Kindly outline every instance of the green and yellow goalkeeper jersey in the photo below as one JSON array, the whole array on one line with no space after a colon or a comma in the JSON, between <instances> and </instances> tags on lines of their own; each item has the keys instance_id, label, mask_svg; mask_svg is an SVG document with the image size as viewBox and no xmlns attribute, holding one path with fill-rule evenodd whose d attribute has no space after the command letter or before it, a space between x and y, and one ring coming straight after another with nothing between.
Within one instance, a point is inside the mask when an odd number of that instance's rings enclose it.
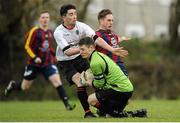
<instances>
[{"instance_id":1,"label":"green and yellow goalkeeper jersey","mask_svg":"<svg viewBox=\"0 0 180 123\"><path fill-rule=\"evenodd\" d=\"M91 54L89 61L90 61L90 69L91 69L94 76L94 81L93 79L92 85L96 88L105 90L108 89L112 89L121 92L129 92L133 91L133 86L128 77L125 75L124 74L117 64L113 61L107 56L99 52L95 51Z\"/></svg>"}]
</instances>

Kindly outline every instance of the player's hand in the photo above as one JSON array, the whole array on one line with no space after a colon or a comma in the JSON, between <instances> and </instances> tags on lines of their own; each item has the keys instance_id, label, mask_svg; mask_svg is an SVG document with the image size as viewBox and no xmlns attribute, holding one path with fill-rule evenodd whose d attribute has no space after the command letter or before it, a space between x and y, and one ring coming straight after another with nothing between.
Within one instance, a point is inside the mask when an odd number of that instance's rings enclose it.
<instances>
[{"instance_id":1,"label":"player's hand","mask_svg":"<svg viewBox=\"0 0 180 123\"><path fill-rule=\"evenodd\" d=\"M118 56L123 57L128 56L128 51L123 49L123 47L119 47L121 48L113 48L115 49L111 52L114 54Z\"/></svg>"},{"instance_id":2,"label":"player's hand","mask_svg":"<svg viewBox=\"0 0 180 123\"><path fill-rule=\"evenodd\" d=\"M34 63L40 64L42 62L41 58L37 57L36 57L34 61L36 62Z\"/></svg>"},{"instance_id":3,"label":"player's hand","mask_svg":"<svg viewBox=\"0 0 180 123\"><path fill-rule=\"evenodd\" d=\"M123 37L118 36L119 40L119 43L123 41L127 41L132 39L124 36L121 36Z\"/></svg>"},{"instance_id":4,"label":"player's hand","mask_svg":"<svg viewBox=\"0 0 180 123\"><path fill-rule=\"evenodd\" d=\"M92 86L92 80L88 79L90 80L87 80L87 84L88 86Z\"/></svg>"},{"instance_id":5,"label":"player's hand","mask_svg":"<svg viewBox=\"0 0 180 123\"><path fill-rule=\"evenodd\" d=\"M92 82L94 78L92 71L90 69L86 69L88 70L82 72L81 75L81 84L85 86L92 86Z\"/></svg>"},{"instance_id":6,"label":"player's hand","mask_svg":"<svg viewBox=\"0 0 180 123\"><path fill-rule=\"evenodd\" d=\"M87 86L87 81L85 77L85 71L82 72L80 77L81 81L80 81L83 86Z\"/></svg>"}]
</instances>

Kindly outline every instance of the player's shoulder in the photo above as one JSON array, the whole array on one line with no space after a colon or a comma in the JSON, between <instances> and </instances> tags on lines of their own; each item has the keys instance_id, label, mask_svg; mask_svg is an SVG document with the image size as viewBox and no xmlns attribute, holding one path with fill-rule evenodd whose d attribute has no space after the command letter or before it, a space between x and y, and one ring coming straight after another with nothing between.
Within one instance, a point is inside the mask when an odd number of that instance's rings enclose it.
<instances>
[{"instance_id":1,"label":"player's shoulder","mask_svg":"<svg viewBox=\"0 0 180 123\"><path fill-rule=\"evenodd\" d=\"M101 57L96 53L98 52L94 52L91 57L90 61L90 65L92 69L97 69L102 66L101 63L102 65L102 61Z\"/></svg>"},{"instance_id":2,"label":"player's shoulder","mask_svg":"<svg viewBox=\"0 0 180 123\"><path fill-rule=\"evenodd\" d=\"M93 53L91 57L91 60L96 63L99 63L96 61L99 61L103 55L102 53L96 51L94 52Z\"/></svg>"},{"instance_id":3,"label":"player's shoulder","mask_svg":"<svg viewBox=\"0 0 180 123\"><path fill-rule=\"evenodd\" d=\"M79 21L76 21L76 26L84 27L85 26L89 26L87 24Z\"/></svg>"},{"instance_id":4,"label":"player's shoulder","mask_svg":"<svg viewBox=\"0 0 180 123\"><path fill-rule=\"evenodd\" d=\"M31 36L32 35L36 34L37 31L39 27L37 26L35 26L33 27L27 31L25 37L28 37L30 33Z\"/></svg>"},{"instance_id":5,"label":"player's shoulder","mask_svg":"<svg viewBox=\"0 0 180 123\"><path fill-rule=\"evenodd\" d=\"M61 29L62 28L62 24L58 25L55 29L55 31L57 31Z\"/></svg>"},{"instance_id":6,"label":"player's shoulder","mask_svg":"<svg viewBox=\"0 0 180 123\"><path fill-rule=\"evenodd\" d=\"M100 31L102 30L98 29L95 31L96 35L100 36L102 32Z\"/></svg>"},{"instance_id":7,"label":"player's shoulder","mask_svg":"<svg viewBox=\"0 0 180 123\"><path fill-rule=\"evenodd\" d=\"M54 34L58 34L63 32L63 28L64 28L62 24L61 24L55 28L54 33Z\"/></svg>"},{"instance_id":8,"label":"player's shoulder","mask_svg":"<svg viewBox=\"0 0 180 123\"><path fill-rule=\"evenodd\" d=\"M40 28L37 26L32 27L29 31L30 32L34 32L38 30Z\"/></svg>"}]
</instances>

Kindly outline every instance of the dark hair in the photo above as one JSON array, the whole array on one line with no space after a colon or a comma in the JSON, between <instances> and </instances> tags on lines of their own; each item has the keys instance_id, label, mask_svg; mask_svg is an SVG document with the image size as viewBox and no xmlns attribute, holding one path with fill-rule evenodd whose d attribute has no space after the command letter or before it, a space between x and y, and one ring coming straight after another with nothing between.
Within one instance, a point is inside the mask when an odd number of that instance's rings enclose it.
<instances>
[{"instance_id":1,"label":"dark hair","mask_svg":"<svg viewBox=\"0 0 180 123\"><path fill-rule=\"evenodd\" d=\"M60 14L61 16L65 16L66 15L68 10L73 9L77 10L76 9L76 7L74 5L70 4L67 4L63 5L60 9Z\"/></svg>"},{"instance_id":2,"label":"dark hair","mask_svg":"<svg viewBox=\"0 0 180 123\"><path fill-rule=\"evenodd\" d=\"M101 10L98 14L98 20L103 19L107 16L105 15L112 14L111 10L107 9L105 9Z\"/></svg>"},{"instance_id":3,"label":"dark hair","mask_svg":"<svg viewBox=\"0 0 180 123\"><path fill-rule=\"evenodd\" d=\"M85 38L80 39L79 44L79 46L85 45L88 46L93 45L94 47L95 43L94 45L94 40L93 39L89 37L85 37Z\"/></svg>"}]
</instances>

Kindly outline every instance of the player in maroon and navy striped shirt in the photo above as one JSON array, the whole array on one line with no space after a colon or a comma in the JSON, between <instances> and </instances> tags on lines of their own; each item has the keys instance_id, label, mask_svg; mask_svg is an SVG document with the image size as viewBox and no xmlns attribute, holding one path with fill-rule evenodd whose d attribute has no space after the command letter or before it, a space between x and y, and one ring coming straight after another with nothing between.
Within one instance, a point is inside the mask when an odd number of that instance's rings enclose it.
<instances>
[{"instance_id":1,"label":"player in maroon and navy striped shirt","mask_svg":"<svg viewBox=\"0 0 180 123\"><path fill-rule=\"evenodd\" d=\"M25 70L23 80L20 84L20 82L16 82L12 79L9 84L5 90L5 95L8 96L12 90L28 90L32 84L38 73L39 73L43 74L46 79L50 81L57 90L59 97L62 99L65 106L67 110L73 110L75 106L76 105L71 105L68 100L68 98L62 84L57 67L56 67L54 59L55 59L55 52L52 46L53 37L52 32L48 27L50 20L50 15L48 11L42 11L39 15L38 22L39 20L39 26L36 26L31 29L28 33L26 37L25 46L26 53L28 54L28 62L25 68Z\"/></svg>"},{"instance_id":2,"label":"player in maroon and navy striped shirt","mask_svg":"<svg viewBox=\"0 0 180 123\"><path fill-rule=\"evenodd\" d=\"M29 31L27 38L26 36L26 39L25 48L28 55L28 64L30 64L34 66L40 66L38 67L46 66L52 64L54 64L54 59L55 52L52 46L53 37L52 36L52 31L50 29L44 30L41 28L37 26L33 28ZM38 58L38 56L41 60L41 63L36 63L34 59Z\"/></svg>"},{"instance_id":3,"label":"player in maroon and navy striped shirt","mask_svg":"<svg viewBox=\"0 0 180 123\"><path fill-rule=\"evenodd\" d=\"M98 15L99 27L100 28L96 31L96 35L97 35L105 40L107 44L108 44L114 48L119 48L119 41L122 40L118 38L121 38L115 34L112 30L113 21L113 17L112 12L108 9L104 9L100 11ZM117 63L118 65L122 70L127 77L128 75L126 68L124 67L122 59L118 56L101 47L97 46L96 45L96 50L105 54L110 57L113 61ZM122 52L122 56L124 56L128 55L128 51L124 50L124 52ZM127 40L127 38L123 37L123 40Z\"/></svg>"}]
</instances>

